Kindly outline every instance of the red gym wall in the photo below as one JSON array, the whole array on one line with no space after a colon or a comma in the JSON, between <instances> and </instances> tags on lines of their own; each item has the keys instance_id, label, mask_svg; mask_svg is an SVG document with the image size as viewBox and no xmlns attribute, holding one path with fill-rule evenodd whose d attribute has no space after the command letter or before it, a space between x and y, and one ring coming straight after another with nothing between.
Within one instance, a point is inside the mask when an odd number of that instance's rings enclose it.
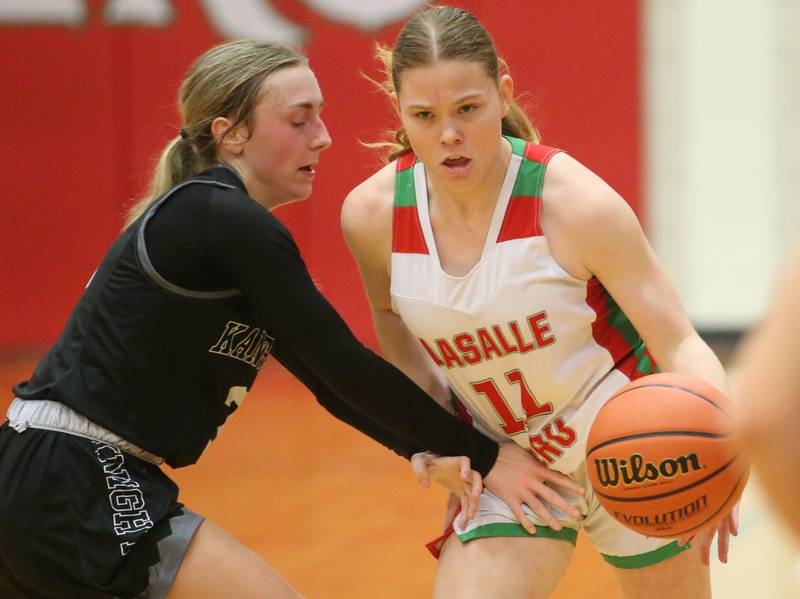
<instances>
[{"instance_id":1,"label":"red gym wall","mask_svg":"<svg viewBox=\"0 0 800 599\"><path fill-rule=\"evenodd\" d=\"M174 16L167 26L108 24L106 2L91 0L82 4L87 16L81 24L23 22L0 9L0 111L3 127L0 161L4 170L0 227L3 242L0 305L0 347L11 349L42 348L54 340L95 267L120 228L125 209L144 187L154 156L178 128L175 97L182 76L193 58L223 39L208 9L209 1L174 0ZM637 0L608 0L603 2L524 0L452 2L473 11L491 31L501 54L508 60L518 91L529 91L527 102L547 144L564 148L604 177L638 209L641 195L640 68L640 9ZM304 27L309 34L306 48L327 100L325 115L335 145L324 154L311 199L275 212L292 230L316 281L362 339L374 342L366 304L356 270L339 233L339 209L346 192L380 165L376 157L359 145L358 140L374 140L394 121L383 98L359 74L377 74L371 55L374 40L393 41L399 22L373 32L324 17L311 0L263 0L287 19Z\"/></svg>"}]
</instances>

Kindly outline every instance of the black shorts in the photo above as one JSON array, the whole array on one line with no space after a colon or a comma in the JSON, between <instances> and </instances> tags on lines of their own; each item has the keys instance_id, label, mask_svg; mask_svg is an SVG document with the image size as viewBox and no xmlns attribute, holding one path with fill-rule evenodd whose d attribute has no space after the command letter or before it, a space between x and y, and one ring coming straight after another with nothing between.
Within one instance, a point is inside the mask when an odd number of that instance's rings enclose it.
<instances>
[{"instance_id":1,"label":"black shorts","mask_svg":"<svg viewBox=\"0 0 800 599\"><path fill-rule=\"evenodd\" d=\"M0 597L7 599L20 597L64 599L164 597L169 590L191 539L203 519L177 502L178 488L157 466L122 452L111 445L64 433L33 429L19 433L4 424L0 429Z\"/></svg>"}]
</instances>

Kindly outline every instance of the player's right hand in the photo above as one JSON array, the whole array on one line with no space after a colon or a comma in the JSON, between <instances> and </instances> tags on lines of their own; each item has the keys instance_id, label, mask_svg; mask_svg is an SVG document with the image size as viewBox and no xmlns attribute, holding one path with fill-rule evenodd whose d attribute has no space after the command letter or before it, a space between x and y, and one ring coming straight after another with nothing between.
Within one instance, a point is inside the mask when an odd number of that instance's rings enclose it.
<instances>
[{"instance_id":1,"label":"player's right hand","mask_svg":"<svg viewBox=\"0 0 800 599\"><path fill-rule=\"evenodd\" d=\"M485 487L507 504L522 525L531 535L535 534L535 527L522 509L523 504L540 517L545 524L554 530L561 530L562 526L550 511L547 504L554 506L572 518L581 520L580 512L549 485L556 485L579 495L584 495L586 490L564 474L550 469L541 463L529 452L512 442L501 443L496 462L484 480Z\"/></svg>"},{"instance_id":2,"label":"player's right hand","mask_svg":"<svg viewBox=\"0 0 800 599\"><path fill-rule=\"evenodd\" d=\"M738 536L739 520L739 502L737 502L729 513L715 526L709 529L702 531L699 538L700 546L700 557L702 565L709 566L710 562L710 551L712 542L716 533L717 536L717 550L719 561L725 565L728 560L728 555L730 544L730 536ZM685 535L678 538L678 545L682 547L694 539L695 535Z\"/></svg>"}]
</instances>

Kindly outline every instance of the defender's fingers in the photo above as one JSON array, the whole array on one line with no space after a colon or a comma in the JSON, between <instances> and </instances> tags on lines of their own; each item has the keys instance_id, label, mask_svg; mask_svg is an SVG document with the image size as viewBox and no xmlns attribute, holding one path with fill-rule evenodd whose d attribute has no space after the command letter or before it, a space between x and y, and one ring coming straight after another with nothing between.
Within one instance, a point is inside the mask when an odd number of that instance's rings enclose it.
<instances>
[{"instance_id":1,"label":"defender's fingers","mask_svg":"<svg viewBox=\"0 0 800 599\"><path fill-rule=\"evenodd\" d=\"M474 518L477 513L479 503L483 488L480 475L476 472L472 470L472 480L468 485L466 489L466 497L469 503L469 510L468 519Z\"/></svg>"},{"instance_id":2,"label":"defender's fingers","mask_svg":"<svg viewBox=\"0 0 800 599\"><path fill-rule=\"evenodd\" d=\"M459 468L461 479L465 481L469 481L471 472L472 472L470 459L465 456L459 456Z\"/></svg>"},{"instance_id":3,"label":"defender's fingers","mask_svg":"<svg viewBox=\"0 0 800 599\"><path fill-rule=\"evenodd\" d=\"M460 503L458 498L454 494L450 493L448 497L448 502L446 508L446 512L444 526L443 530L447 530L451 526L454 524L456 517L460 507Z\"/></svg>"},{"instance_id":4,"label":"defender's fingers","mask_svg":"<svg viewBox=\"0 0 800 599\"><path fill-rule=\"evenodd\" d=\"M415 477L422 486L425 487L429 486L430 482L430 477L429 466L431 458L431 453L426 452L414 454L411 459L412 471Z\"/></svg>"},{"instance_id":5,"label":"defender's fingers","mask_svg":"<svg viewBox=\"0 0 800 599\"><path fill-rule=\"evenodd\" d=\"M471 471L470 476L471 479L468 484L468 492L476 501L480 496L482 494L483 488L482 478L479 473L475 471Z\"/></svg>"},{"instance_id":6,"label":"defender's fingers","mask_svg":"<svg viewBox=\"0 0 800 599\"><path fill-rule=\"evenodd\" d=\"M457 525L463 529L466 525L469 520L470 502L468 496L463 495L459 498L460 500L460 512L457 518Z\"/></svg>"},{"instance_id":7,"label":"defender's fingers","mask_svg":"<svg viewBox=\"0 0 800 599\"><path fill-rule=\"evenodd\" d=\"M543 520L546 525L554 530L558 531L562 529L562 525L558 521L536 495L530 493L521 501L526 505L537 515Z\"/></svg>"}]
</instances>

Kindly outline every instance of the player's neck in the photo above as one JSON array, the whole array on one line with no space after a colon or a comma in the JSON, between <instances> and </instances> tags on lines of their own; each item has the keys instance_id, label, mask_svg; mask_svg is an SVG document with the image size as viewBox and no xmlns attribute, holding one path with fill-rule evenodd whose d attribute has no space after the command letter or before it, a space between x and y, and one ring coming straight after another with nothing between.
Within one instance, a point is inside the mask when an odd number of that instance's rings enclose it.
<instances>
[{"instance_id":1,"label":"player's neck","mask_svg":"<svg viewBox=\"0 0 800 599\"><path fill-rule=\"evenodd\" d=\"M428 201L431 212L435 211L446 220L458 223L469 222L491 218L503 185L512 153L510 145L504 143L495 158L483 174L472 183L460 181L451 181L443 177L428 176Z\"/></svg>"}]
</instances>

